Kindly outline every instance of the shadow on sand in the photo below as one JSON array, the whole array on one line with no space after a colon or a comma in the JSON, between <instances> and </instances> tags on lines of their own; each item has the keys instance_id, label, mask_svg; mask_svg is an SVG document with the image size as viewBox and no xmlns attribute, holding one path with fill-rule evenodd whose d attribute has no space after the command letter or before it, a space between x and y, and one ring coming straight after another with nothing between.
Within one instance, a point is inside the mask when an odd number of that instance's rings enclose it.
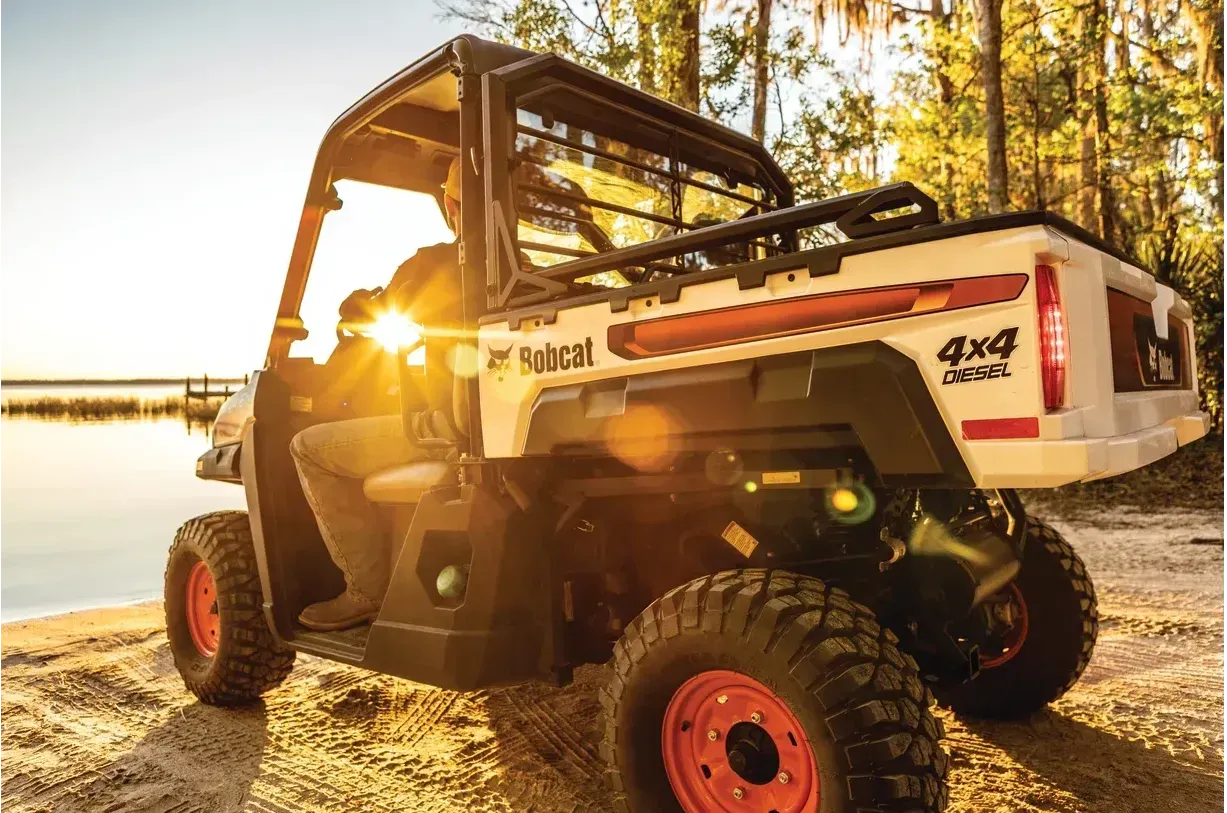
<instances>
[{"instance_id":1,"label":"shadow on sand","mask_svg":"<svg viewBox=\"0 0 1227 813\"><path fill-rule=\"evenodd\" d=\"M1224 791L1223 762L1214 752L1203 757L1190 753L1186 759L1177 758L1161 745L1152 745L1082 723L1055 710L1047 710L1024 722L996 722L962 718L960 722L972 733L1007 752L1017 762L1054 788L1078 798L1089 812L1120 813L1127 811L1205 811L1221 809ZM959 749L952 748L957 759Z\"/></svg>"},{"instance_id":2,"label":"shadow on sand","mask_svg":"<svg viewBox=\"0 0 1227 813\"><path fill-rule=\"evenodd\" d=\"M266 715L263 703L244 709L211 708L198 702L175 711L168 720L152 730L129 751L98 771L92 781L76 786L70 794L76 798L58 800L56 804L86 810L121 810L133 813L162 813L172 809L177 813L222 813L245 809L252 785L259 774L268 740Z\"/></svg>"}]
</instances>

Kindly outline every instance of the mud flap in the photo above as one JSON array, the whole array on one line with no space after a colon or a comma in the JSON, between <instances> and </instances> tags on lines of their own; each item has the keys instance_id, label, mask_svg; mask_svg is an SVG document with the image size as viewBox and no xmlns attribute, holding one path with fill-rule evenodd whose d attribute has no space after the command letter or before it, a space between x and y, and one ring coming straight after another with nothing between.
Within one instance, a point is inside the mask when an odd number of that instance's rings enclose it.
<instances>
[{"instance_id":1,"label":"mud flap","mask_svg":"<svg viewBox=\"0 0 1227 813\"><path fill-rule=\"evenodd\" d=\"M472 485L431 489L420 501L397 561L385 602L367 640L363 667L439 687L462 690L510 684L540 677L539 661L547 632L548 570L543 533L511 502ZM468 569L467 587L460 599L441 596L435 583L440 571L449 566Z\"/></svg>"}]
</instances>

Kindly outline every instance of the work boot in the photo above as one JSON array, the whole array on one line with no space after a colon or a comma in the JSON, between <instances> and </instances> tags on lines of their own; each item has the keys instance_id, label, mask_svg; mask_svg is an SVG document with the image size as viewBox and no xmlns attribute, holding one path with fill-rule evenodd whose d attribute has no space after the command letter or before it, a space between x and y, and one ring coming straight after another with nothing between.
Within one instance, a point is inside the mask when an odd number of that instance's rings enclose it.
<instances>
[{"instance_id":1,"label":"work boot","mask_svg":"<svg viewBox=\"0 0 1227 813\"><path fill-rule=\"evenodd\" d=\"M348 589L344 592L331 600L311 604L302 611L298 619L301 624L309 629L317 631L333 631L347 629L370 621L378 615L379 605Z\"/></svg>"}]
</instances>

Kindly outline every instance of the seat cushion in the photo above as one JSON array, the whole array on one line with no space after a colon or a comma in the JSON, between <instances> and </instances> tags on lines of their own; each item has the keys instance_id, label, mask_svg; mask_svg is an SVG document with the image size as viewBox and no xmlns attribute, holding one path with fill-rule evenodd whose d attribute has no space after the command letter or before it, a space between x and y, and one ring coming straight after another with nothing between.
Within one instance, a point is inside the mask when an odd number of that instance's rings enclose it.
<instances>
[{"instance_id":1,"label":"seat cushion","mask_svg":"<svg viewBox=\"0 0 1227 813\"><path fill-rule=\"evenodd\" d=\"M435 486L453 484L457 482L456 464L433 460L404 464L379 471L365 478L363 485L364 495L374 503L407 504L417 503L424 492Z\"/></svg>"}]
</instances>

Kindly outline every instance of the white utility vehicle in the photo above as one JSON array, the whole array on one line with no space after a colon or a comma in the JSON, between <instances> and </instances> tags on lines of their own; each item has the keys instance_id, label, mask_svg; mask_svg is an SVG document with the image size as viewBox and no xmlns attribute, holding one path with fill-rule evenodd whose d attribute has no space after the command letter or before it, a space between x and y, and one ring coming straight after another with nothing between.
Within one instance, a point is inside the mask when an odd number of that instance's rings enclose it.
<instances>
[{"instance_id":1,"label":"white utility vehicle","mask_svg":"<svg viewBox=\"0 0 1227 813\"><path fill-rule=\"evenodd\" d=\"M251 701L286 678L298 650L460 691L541 678L564 685L578 666L607 662L598 724L615 806L624 811L827 813L942 810L948 798L941 726L928 709L933 695L960 713L1011 718L1037 711L1076 682L1090 658L1098 627L1095 591L1079 557L1053 529L1026 514L1015 490L1109 477L1151 463L1203 435L1189 306L1124 253L1048 212L1023 212L941 223L934 202L909 183L798 205L789 180L757 141L561 59L460 36L387 80L339 118L320 145L264 369L223 407L197 475L242 484L250 509L189 520L172 547L165 591L169 638L187 687L208 703ZM372 336L347 324L326 364L291 352L306 333L299 313L322 220L341 205L333 182L353 180L435 195L456 156L463 162L454 329L427 337L427 365L410 365L414 346L387 355ZM320 422L425 409L443 409L457 433L446 460L400 466L367 477L363 490L385 515L394 573L378 619L355 631L312 633L295 621L305 605L337 595L342 585L300 489L288 447L295 432Z\"/></svg>"}]
</instances>

